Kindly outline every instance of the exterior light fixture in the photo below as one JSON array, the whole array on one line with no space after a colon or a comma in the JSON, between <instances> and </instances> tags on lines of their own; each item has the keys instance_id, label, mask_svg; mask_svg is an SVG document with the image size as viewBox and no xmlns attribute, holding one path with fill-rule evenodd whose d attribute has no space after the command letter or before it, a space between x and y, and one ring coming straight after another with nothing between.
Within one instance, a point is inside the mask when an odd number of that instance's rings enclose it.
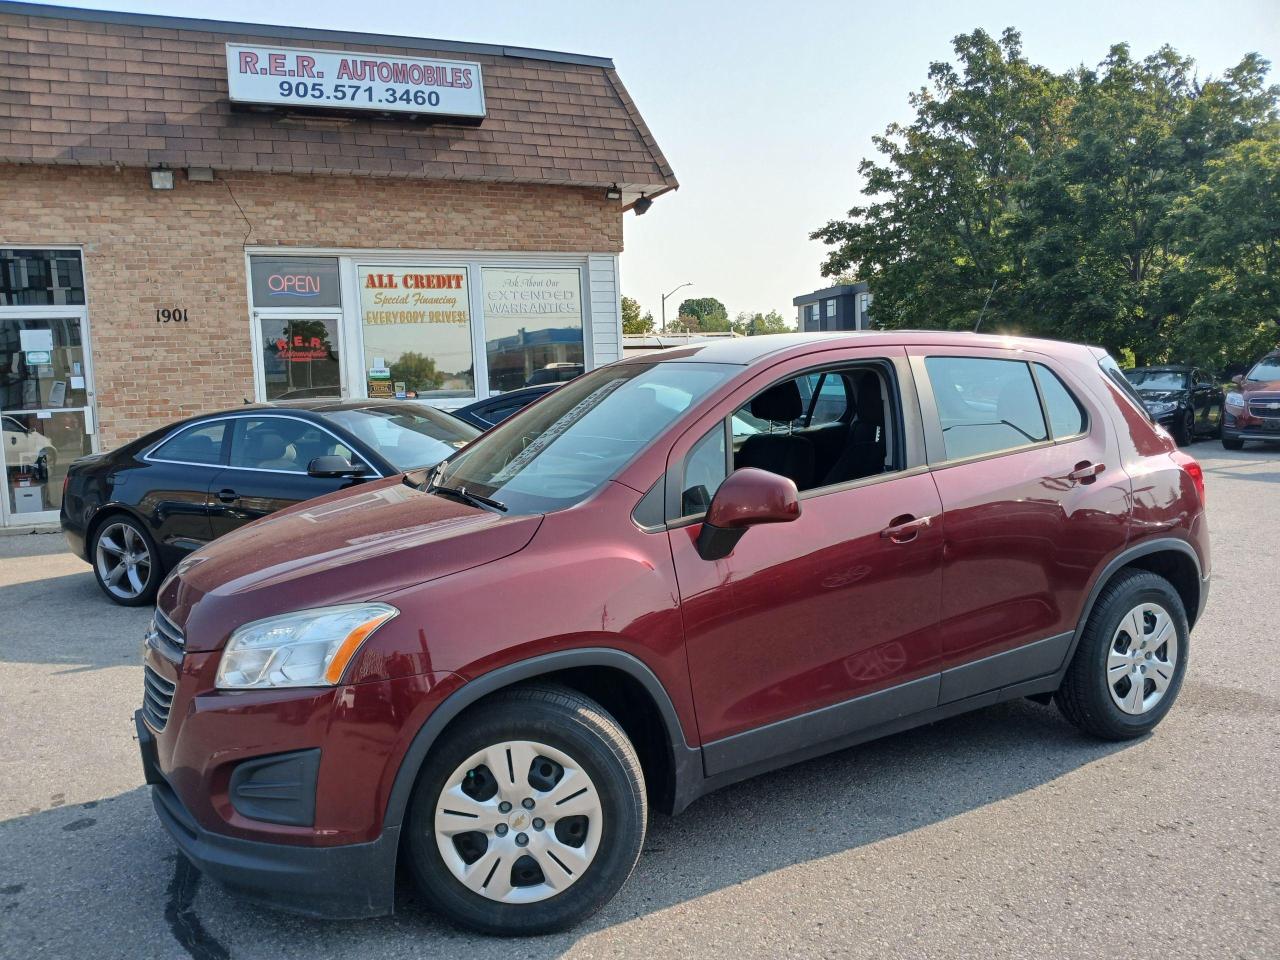
<instances>
[{"instance_id":1,"label":"exterior light fixture","mask_svg":"<svg viewBox=\"0 0 1280 960\"><path fill-rule=\"evenodd\" d=\"M622 196L622 191L615 182L613 185L606 189L605 196L606 200L621 200Z\"/></svg>"},{"instance_id":2,"label":"exterior light fixture","mask_svg":"<svg viewBox=\"0 0 1280 960\"><path fill-rule=\"evenodd\" d=\"M155 190L170 190L174 189L174 174L173 170L161 167L150 171L151 187Z\"/></svg>"},{"instance_id":3,"label":"exterior light fixture","mask_svg":"<svg viewBox=\"0 0 1280 960\"><path fill-rule=\"evenodd\" d=\"M645 214L650 209L653 201L643 194L633 203L633 210L637 216Z\"/></svg>"}]
</instances>

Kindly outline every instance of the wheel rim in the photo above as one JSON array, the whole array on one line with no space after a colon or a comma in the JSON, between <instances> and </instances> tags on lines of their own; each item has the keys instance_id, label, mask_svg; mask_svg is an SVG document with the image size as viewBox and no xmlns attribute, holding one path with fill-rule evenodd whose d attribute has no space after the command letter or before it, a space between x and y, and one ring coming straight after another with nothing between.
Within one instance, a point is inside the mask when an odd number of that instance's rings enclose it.
<instances>
[{"instance_id":1,"label":"wheel rim","mask_svg":"<svg viewBox=\"0 0 1280 960\"><path fill-rule=\"evenodd\" d=\"M105 527L98 537L95 553L95 565L101 582L114 597L127 600L135 599L142 595L151 577L152 559L149 548L141 534L129 524L116 522Z\"/></svg>"},{"instance_id":2,"label":"wheel rim","mask_svg":"<svg viewBox=\"0 0 1280 960\"><path fill-rule=\"evenodd\" d=\"M1165 608L1155 603L1142 603L1130 610L1121 621L1113 636L1107 658L1107 683L1113 702L1128 715L1140 715L1149 711L1163 700L1173 680L1178 658L1178 636L1172 617Z\"/></svg>"},{"instance_id":3,"label":"wheel rim","mask_svg":"<svg viewBox=\"0 0 1280 960\"><path fill-rule=\"evenodd\" d=\"M457 880L474 893L494 901L506 903L532 903L555 896L574 884L588 870L598 850L604 821L599 792L582 765L567 754L548 745L529 741L505 741L476 752L451 773L437 801L434 824L437 846L444 863Z\"/></svg>"}]
</instances>

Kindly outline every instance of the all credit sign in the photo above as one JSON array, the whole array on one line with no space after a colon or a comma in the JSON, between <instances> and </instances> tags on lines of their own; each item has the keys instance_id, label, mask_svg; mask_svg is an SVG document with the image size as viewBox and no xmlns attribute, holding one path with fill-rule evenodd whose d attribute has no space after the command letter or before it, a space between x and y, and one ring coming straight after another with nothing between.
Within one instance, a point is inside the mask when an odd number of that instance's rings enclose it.
<instances>
[{"instance_id":1,"label":"all credit sign","mask_svg":"<svg viewBox=\"0 0 1280 960\"><path fill-rule=\"evenodd\" d=\"M229 97L234 102L300 109L353 110L443 116L479 120L486 115L480 63L406 57L371 53L227 44L226 49Z\"/></svg>"}]
</instances>

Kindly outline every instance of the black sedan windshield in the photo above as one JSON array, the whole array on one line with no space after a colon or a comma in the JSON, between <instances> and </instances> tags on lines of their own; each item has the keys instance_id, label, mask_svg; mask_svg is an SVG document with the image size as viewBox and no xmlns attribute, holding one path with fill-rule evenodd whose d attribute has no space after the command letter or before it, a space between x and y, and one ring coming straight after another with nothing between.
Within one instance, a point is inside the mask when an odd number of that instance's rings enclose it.
<instances>
[{"instance_id":1,"label":"black sedan windshield","mask_svg":"<svg viewBox=\"0 0 1280 960\"><path fill-rule=\"evenodd\" d=\"M1187 385L1188 374L1183 371L1136 369L1127 372L1128 379L1141 391L1165 391L1186 389Z\"/></svg>"},{"instance_id":2,"label":"black sedan windshield","mask_svg":"<svg viewBox=\"0 0 1280 960\"><path fill-rule=\"evenodd\" d=\"M654 439L679 416L738 369L728 365L688 362L614 364L576 379L537 404L501 424L466 451L444 465L434 479L434 485L459 489L501 501L514 512L544 512L570 506L588 497Z\"/></svg>"},{"instance_id":3,"label":"black sedan windshield","mask_svg":"<svg viewBox=\"0 0 1280 960\"><path fill-rule=\"evenodd\" d=\"M406 471L434 465L456 452L480 434L479 430L448 414L424 406L416 410L407 410L405 403L392 406L371 406L345 410L327 411L324 416L376 450L399 470Z\"/></svg>"}]
</instances>

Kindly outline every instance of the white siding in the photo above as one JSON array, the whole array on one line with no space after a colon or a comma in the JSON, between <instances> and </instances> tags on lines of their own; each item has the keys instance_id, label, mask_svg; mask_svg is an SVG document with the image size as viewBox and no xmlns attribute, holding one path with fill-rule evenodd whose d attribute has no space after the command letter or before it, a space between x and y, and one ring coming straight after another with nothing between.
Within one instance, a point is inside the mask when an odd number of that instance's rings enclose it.
<instances>
[{"instance_id":1,"label":"white siding","mask_svg":"<svg viewBox=\"0 0 1280 960\"><path fill-rule=\"evenodd\" d=\"M591 361L593 366L600 366L621 359L621 326L620 287L618 273L618 258L614 255L593 255L588 258L588 282L590 306L591 336Z\"/></svg>"}]
</instances>

